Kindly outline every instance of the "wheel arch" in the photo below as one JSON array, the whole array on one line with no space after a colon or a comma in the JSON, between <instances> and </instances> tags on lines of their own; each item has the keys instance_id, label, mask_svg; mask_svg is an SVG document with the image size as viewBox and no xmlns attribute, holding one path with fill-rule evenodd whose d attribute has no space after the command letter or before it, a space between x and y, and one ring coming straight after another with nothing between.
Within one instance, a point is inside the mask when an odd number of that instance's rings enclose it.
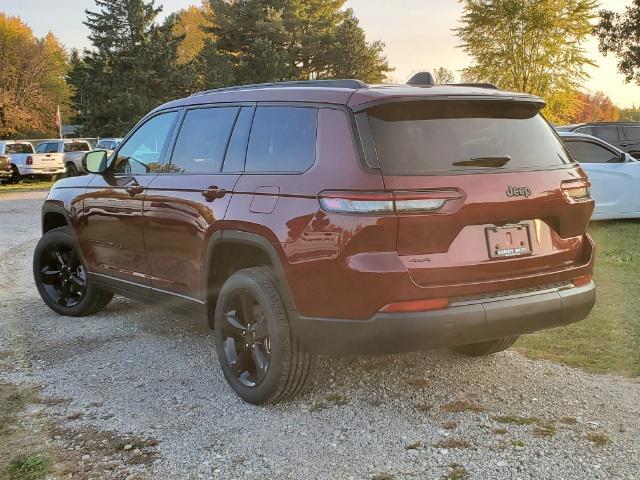
<instances>
[{"instance_id":1,"label":"wheel arch","mask_svg":"<svg viewBox=\"0 0 640 480\"><path fill-rule=\"evenodd\" d=\"M207 301L210 305L208 309L210 315L213 311L218 292L224 281L234 271L255 266L271 266L278 281L278 289L288 312L296 310L295 304L282 261L275 245L266 238L257 234L241 231L225 230L221 232L216 232L209 243L206 255L205 284L207 288ZM236 263L236 258L229 254L230 250L242 256L242 260ZM223 259L222 265L218 262Z\"/></svg>"}]
</instances>

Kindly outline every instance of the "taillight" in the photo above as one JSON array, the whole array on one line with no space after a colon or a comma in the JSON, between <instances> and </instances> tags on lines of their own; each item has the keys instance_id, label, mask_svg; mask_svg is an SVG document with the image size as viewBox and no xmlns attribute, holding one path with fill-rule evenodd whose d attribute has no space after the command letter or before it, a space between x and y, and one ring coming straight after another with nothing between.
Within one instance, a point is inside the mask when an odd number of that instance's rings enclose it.
<instances>
[{"instance_id":1,"label":"taillight","mask_svg":"<svg viewBox=\"0 0 640 480\"><path fill-rule=\"evenodd\" d=\"M437 298L435 299L415 300L391 303L382 308L380 311L386 313L403 313L427 311L438 310L447 308L449 304L449 300L446 298Z\"/></svg>"},{"instance_id":2,"label":"taillight","mask_svg":"<svg viewBox=\"0 0 640 480\"><path fill-rule=\"evenodd\" d=\"M32 156L28 156L26 159L26 165L33 165L33 160Z\"/></svg>"},{"instance_id":3,"label":"taillight","mask_svg":"<svg viewBox=\"0 0 640 480\"><path fill-rule=\"evenodd\" d=\"M573 278L572 282L575 287L578 287L586 285L592 282L592 274L588 274L574 279Z\"/></svg>"},{"instance_id":4,"label":"taillight","mask_svg":"<svg viewBox=\"0 0 640 480\"><path fill-rule=\"evenodd\" d=\"M576 180L571 180L562 182L561 186L563 193L568 200L572 202L576 202L587 201L592 199L590 192L590 187L591 185L589 181L585 179L578 179Z\"/></svg>"},{"instance_id":5,"label":"taillight","mask_svg":"<svg viewBox=\"0 0 640 480\"><path fill-rule=\"evenodd\" d=\"M424 213L440 211L448 201L462 198L462 192L454 190L430 190L428 191L365 192L337 191L328 191L322 192L318 196L322 209L326 211L344 213L377 214L408 213Z\"/></svg>"}]
</instances>

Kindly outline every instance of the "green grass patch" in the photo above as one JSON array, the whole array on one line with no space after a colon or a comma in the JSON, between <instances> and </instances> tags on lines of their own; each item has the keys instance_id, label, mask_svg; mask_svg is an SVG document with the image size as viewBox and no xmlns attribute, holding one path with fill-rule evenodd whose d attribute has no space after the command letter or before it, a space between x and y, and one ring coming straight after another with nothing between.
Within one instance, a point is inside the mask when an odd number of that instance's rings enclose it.
<instances>
[{"instance_id":1,"label":"green grass patch","mask_svg":"<svg viewBox=\"0 0 640 480\"><path fill-rule=\"evenodd\" d=\"M38 480L45 477L49 472L49 462L47 458L40 455L31 455L17 458L10 463L6 470L7 478L10 480Z\"/></svg>"},{"instance_id":2,"label":"green grass patch","mask_svg":"<svg viewBox=\"0 0 640 480\"><path fill-rule=\"evenodd\" d=\"M509 415L504 416L492 416L491 419L499 423L505 424L524 425L530 425L538 423L542 420L536 417L524 417Z\"/></svg>"},{"instance_id":3,"label":"green grass patch","mask_svg":"<svg viewBox=\"0 0 640 480\"><path fill-rule=\"evenodd\" d=\"M532 358L547 359L560 362L594 372L610 372L630 376L640 376L640 293L640 220L626 220L591 223L589 230L597 245L594 277L597 285L597 301L594 309L588 318L579 323L522 337L515 347L524 354Z\"/></svg>"},{"instance_id":4,"label":"green grass patch","mask_svg":"<svg viewBox=\"0 0 640 480\"><path fill-rule=\"evenodd\" d=\"M0 184L0 194L13 192L28 191L49 190L52 186L54 182L48 181L25 179L23 183L17 184L8 184L4 183Z\"/></svg>"}]
</instances>

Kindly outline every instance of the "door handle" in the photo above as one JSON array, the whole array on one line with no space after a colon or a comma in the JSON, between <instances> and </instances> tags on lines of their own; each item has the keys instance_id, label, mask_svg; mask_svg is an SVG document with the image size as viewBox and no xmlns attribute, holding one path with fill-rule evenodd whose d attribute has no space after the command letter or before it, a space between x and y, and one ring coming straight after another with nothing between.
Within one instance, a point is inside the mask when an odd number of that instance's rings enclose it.
<instances>
[{"instance_id":1,"label":"door handle","mask_svg":"<svg viewBox=\"0 0 640 480\"><path fill-rule=\"evenodd\" d=\"M126 192L128 193L130 197L133 197L137 195L142 193L144 191L144 187L140 185L133 185L125 188Z\"/></svg>"},{"instance_id":2,"label":"door handle","mask_svg":"<svg viewBox=\"0 0 640 480\"><path fill-rule=\"evenodd\" d=\"M225 196L227 192L224 188L219 188L216 186L212 186L205 189L201 192L204 197L210 202L216 199L221 198Z\"/></svg>"}]
</instances>

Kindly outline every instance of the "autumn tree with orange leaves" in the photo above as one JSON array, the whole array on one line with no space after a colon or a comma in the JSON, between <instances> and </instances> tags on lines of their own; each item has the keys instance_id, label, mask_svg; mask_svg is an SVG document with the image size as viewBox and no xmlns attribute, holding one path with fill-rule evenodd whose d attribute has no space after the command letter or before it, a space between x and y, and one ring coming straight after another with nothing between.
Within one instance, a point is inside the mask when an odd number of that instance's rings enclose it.
<instances>
[{"instance_id":1,"label":"autumn tree with orange leaves","mask_svg":"<svg viewBox=\"0 0 640 480\"><path fill-rule=\"evenodd\" d=\"M68 70L67 55L58 40L50 33L43 38L36 38L30 28L17 17L10 17L0 12L0 138L38 134L52 135L56 133L55 114L58 105L65 107L69 101L70 89L66 82L65 76Z\"/></svg>"},{"instance_id":2,"label":"autumn tree with orange leaves","mask_svg":"<svg viewBox=\"0 0 640 480\"><path fill-rule=\"evenodd\" d=\"M620 119L621 111L617 106L615 106L611 99L602 92L597 92L594 94L579 92L576 95L576 109L571 123L579 123L609 121L616 121Z\"/></svg>"}]
</instances>

